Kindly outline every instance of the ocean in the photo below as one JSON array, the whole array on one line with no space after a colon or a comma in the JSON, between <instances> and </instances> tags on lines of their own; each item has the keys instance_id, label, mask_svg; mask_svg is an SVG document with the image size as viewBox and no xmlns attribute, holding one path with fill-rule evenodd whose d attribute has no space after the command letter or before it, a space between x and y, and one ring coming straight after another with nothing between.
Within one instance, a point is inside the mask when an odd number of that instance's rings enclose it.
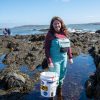
<instances>
[{"instance_id":1,"label":"ocean","mask_svg":"<svg viewBox=\"0 0 100 100\"><path fill-rule=\"evenodd\" d=\"M25 25L21 26L18 26L10 28L11 30L11 35L28 35L31 34L29 35L34 34L42 34L47 33L47 29L49 28L49 25ZM70 24L66 26L70 32L80 32L78 33L83 32L95 32L96 30L100 30L100 24ZM2 31L4 30L1 28L0 29L0 35L4 34L3 33Z\"/></svg>"}]
</instances>

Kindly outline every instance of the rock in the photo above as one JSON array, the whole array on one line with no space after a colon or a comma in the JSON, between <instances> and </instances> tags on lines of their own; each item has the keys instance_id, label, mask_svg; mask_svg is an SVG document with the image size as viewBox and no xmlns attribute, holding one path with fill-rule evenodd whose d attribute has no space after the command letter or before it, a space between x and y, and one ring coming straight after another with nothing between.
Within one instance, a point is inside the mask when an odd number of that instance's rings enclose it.
<instances>
[{"instance_id":1,"label":"rock","mask_svg":"<svg viewBox=\"0 0 100 100\"><path fill-rule=\"evenodd\" d=\"M100 100L100 83L98 84L97 84L94 95L94 100Z\"/></svg>"},{"instance_id":2,"label":"rock","mask_svg":"<svg viewBox=\"0 0 100 100\"><path fill-rule=\"evenodd\" d=\"M11 67L3 70L2 70L0 74L2 74L0 76L2 76L1 83L3 83L3 89L4 87L7 91L10 90L10 92L14 90L14 91L18 90L16 91L23 92L28 92L32 90L33 90L33 85L34 85L32 80L30 79L28 75L22 73L18 70L13 69L13 67L11 70Z\"/></svg>"},{"instance_id":3,"label":"rock","mask_svg":"<svg viewBox=\"0 0 100 100\"><path fill-rule=\"evenodd\" d=\"M24 84L25 82L25 78L21 75L13 72L9 72L11 73L8 73L8 78L11 77L13 77L17 80L19 80L23 82Z\"/></svg>"},{"instance_id":4,"label":"rock","mask_svg":"<svg viewBox=\"0 0 100 100\"><path fill-rule=\"evenodd\" d=\"M8 42L7 47L8 48L11 50L13 49L14 51L18 51L19 49L18 48L19 44L14 42Z\"/></svg>"},{"instance_id":5,"label":"rock","mask_svg":"<svg viewBox=\"0 0 100 100\"><path fill-rule=\"evenodd\" d=\"M100 68L97 68L96 71L97 83L100 83Z\"/></svg>"},{"instance_id":6,"label":"rock","mask_svg":"<svg viewBox=\"0 0 100 100\"><path fill-rule=\"evenodd\" d=\"M7 90L8 89L18 87L23 87L23 86L25 83L25 78L21 75L14 72L10 72L6 74L2 80L5 84Z\"/></svg>"},{"instance_id":7,"label":"rock","mask_svg":"<svg viewBox=\"0 0 100 100\"><path fill-rule=\"evenodd\" d=\"M96 71L94 76L90 76L90 78L88 81L87 79L86 86L86 93L88 97L91 97L95 99L93 100L99 100L100 98L100 50L99 46L96 45L92 47L89 51L89 53L90 53L94 60L94 62L96 66ZM91 78L93 80L90 80ZM93 84L93 85L92 86L92 84Z\"/></svg>"},{"instance_id":8,"label":"rock","mask_svg":"<svg viewBox=\"0 0 100 100\"><path fill-rule=\"evenodd\" d=\"M94 33L100 33L100 30L98 30Z\"/></svg>"},{"instance_id":9,"label":"rock","mask_svg":"<svg viewBox=\"0 0 100 100\"><path fill-rule=\"evenodd\" d=\"M44 45L45 35L47 34L41 34L37 35L18 35L6 38L4 38L0 37L1 45L2 46L6 47L5 48L10 50L10 52L8 52L6 57L5 58L4 62L8 65L8 64L10 65L14 63L18 66L22 65L26 65L30 67L31 66L37 66L42 63L42 61L45 57L44 49ZM99 34L95 33L96 34L86 33L80 33L74 32L76 33L71 33L69 34L70 36L71 43L72 47L73 57L75 54L75 56L80 54L81 52L84 53L88 53L89 48L91 48L94 44L98 49L100 46L100 38ZM28 55L31 54L32 56ZM5 46L3 45L4 43L5 45ZM4 51L3 49L2 51Z\"/></svg>"},{"instance_id":10,"label":"rock","mask_svg":"<svg viewBox=\"0 0 100 100\"><path fill-rule=\"evenodd\" d=\"M32 35L30 39L28 40L33 42L40 41L44 41L45 39L45 35Z\"/></svg>"},{"instance_id":11,"label":"rock","mask_svg":"<svg viewBox=\"0 0 100 100\"><path fill-rule=\"evenodd\" d=\"M85 82L85 89L86 95L87 97L92 99L94 96L95 89L96 83L96 81L95 74L93 75L91 75L89 79Z\"/></svg>"},{"instance_id":12,"label":"rock","mask_svg":"<svg viewBox=\"0 0 100 100\"><path fill-rule=\"evenodd\" d=\"M8 41L8 43L9 45L5 46L9 48L9 49L13 48L13 50L12 50L6 54L6 56L3 62L8 65L14 64L13 63L17 65L17 66L26 65L30 67L32 66L36 66L41 63L42 63L42 59L44 58L44 51L43 47L44 45L44 41L45 35L36 35L38 36L34 35L29 35L24 36L15 36L13 40L12 38L12 42L10 39L10 45ZM33 39L35 39L33 43L33 41L28 41L31 39L35 38ZM39 58L38 56L39 54Z\"/></svg>"},{"instance_id":13,"label":"rock","mask_svg":"<svg viewBox=\"0 0 100 100\"><path fill-rule=\"evenodd\" d=\"M92 49L89 50L89 52L94 59L94 62L97 68L99 67L100 63L100 48L98 46L94 46L90 48Z\"/></svg>"}]
</instances>

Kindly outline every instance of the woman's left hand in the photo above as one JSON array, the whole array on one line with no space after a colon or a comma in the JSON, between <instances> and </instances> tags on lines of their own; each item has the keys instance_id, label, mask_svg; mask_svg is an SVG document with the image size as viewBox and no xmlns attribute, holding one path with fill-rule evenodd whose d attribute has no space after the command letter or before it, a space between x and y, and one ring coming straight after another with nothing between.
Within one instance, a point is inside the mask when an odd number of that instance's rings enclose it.
<instances>
[{"instance_id":1,"label":"woman's left hand","mask_svg":"<svg viewBox=\"0 0 100 100\"><path fill-rule=\"evenodd\" d=\"M73 59L69 59L70 64L73 64Z\"/></svg>"}]
</instances>

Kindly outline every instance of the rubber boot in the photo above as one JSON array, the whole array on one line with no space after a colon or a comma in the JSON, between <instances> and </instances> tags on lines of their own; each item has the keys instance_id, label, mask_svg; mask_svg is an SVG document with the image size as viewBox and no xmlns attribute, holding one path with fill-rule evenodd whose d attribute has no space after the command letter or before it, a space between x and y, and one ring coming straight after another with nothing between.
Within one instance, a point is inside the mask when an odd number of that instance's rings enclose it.
<instances>
[{"instance_id":1,"label":"rubber boot","mask_svg":"<svg viewBox=\"0 0 100 100\"><path fill-rule=\"evenodd\" d=\"M57 100L63 100L62 95L62 88L58 86L57 89L57 94L56 92L57 98Z\"/></svg>"},{"instance_id":2,"label":"rubber boot","mask_svg":"<svg viewBox=\"0 0 100 100\"><path fill-rule=\"evenodd\" d=\"M54 100L54 97L50 97L49 100Z\"/></svg>"}]
</instances>

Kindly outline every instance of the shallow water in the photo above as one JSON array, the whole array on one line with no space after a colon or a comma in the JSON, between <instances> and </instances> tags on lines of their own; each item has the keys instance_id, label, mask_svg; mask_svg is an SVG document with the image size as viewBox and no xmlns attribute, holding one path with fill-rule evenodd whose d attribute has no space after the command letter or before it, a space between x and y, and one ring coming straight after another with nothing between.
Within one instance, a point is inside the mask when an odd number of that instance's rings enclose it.
<instances>
[{"instance_id":1,"label":"shallow water","mask_svg":"<svg viewBox=\"0 0 100 100\"><path fill-rule=\"evenodd\" d=\"M88 99L85 94L84 86L85 82L88 78L90 74L91 74L95 71L95 67L92 57L89 55L82 54L74 58L74 62L73 64L69 64L68 62L68 70L64 81L63 88L63 95L65 99L63 100L86 100ZM40 95L40 87L39 89L40 84L38 82L35 86L35 87L34 91L31 92L23 97L24 100L48 100L48 98L45 98Z\"/></svg>"},{"instance_id":2,"label":"shallow water","mask_svg":"<svg viewBox=\"0 0 100 100\"><path fill-rule=\"evenodd\" d=\"M1 56L0 59L0 70L4 69L6 66L6 65L2 63L3 58L4 60L5 55L5 54Z\"/></svg>"},{"instance_id":3,"label":"shallow water","mask_svg":"<svg viewBox=\"0 0 100 100\"><path fill-rule=\"evenodd\" d=\"M70 65L69 63L68 68L68 72L65 79L63 87L63 95L64 95L66 99L64 100L87 100L84 89L84 85L86 80L88 79L89 75L93 73L95 71L95 67L92 57L88 55L82 54L80 55L74 59L74 64Z\"/></svg>"},{"instance_id":4,"label":"shallow water","mask_svg":"<svg viewBox=\"0 0 100 100\"><path fill-rule=\"evenodd\" d=\"M78 56L73 59L74 61L74 63L73 64L69 64L68 62L68 69L64 82L62 91L63 91L64 100L86 100L88 99L85 94L84 85L85 81L88 79L89 75L93 73L95 71L95 67L92 57L89 55L82 54ZM48 98L45 98L40 95L40 84L38 83L36 84L35 85L34 90L31 92L22 96L21 99L19 98L21 100L48 100ZM31 76L36 72L29 71L29 69L27 67L23 66L20 69L21 71L29 74L31 78ZM3 68L1 67L2 63L0 61L0 67ZM42 68L38 69L39 70Z\"/></svg>"}]
</instances>

